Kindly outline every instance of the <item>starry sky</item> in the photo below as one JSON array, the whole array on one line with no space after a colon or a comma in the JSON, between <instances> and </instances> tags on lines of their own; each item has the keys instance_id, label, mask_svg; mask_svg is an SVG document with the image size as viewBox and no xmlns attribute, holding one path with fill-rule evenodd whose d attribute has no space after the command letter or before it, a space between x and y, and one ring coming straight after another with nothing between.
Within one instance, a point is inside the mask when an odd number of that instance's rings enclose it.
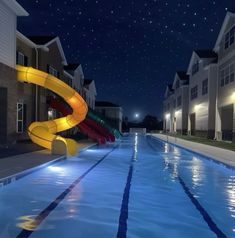
<instances>
[{"instance_id":1,"label":"starry sky","mask_svg":"<svg viewBox=\"0 0 235 238\"><path fill-rule=\"evenodd\" d=\"M122 106L125 114L131 121L135 113L139 113L141 120L147 113L162 118L162 103L167 83L172 83L176 70L186 70L193 50L213 48L227 10L235 11L235 0L229 0L134 0L25 0L17 0L29 13L30 17L22 17L18 19L18 30L27 35L54 35L59 36L68 62L75 63L81 63L86 78L95 80L99 100L107 100Z\"/></svg>"}]
</instances>

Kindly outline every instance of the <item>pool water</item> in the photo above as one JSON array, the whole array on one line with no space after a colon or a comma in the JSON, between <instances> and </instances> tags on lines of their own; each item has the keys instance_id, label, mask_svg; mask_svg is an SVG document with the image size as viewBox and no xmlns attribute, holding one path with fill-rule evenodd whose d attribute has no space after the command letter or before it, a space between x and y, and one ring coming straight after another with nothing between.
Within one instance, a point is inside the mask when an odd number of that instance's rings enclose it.
<instances>
[{"instance_id":1,"label":"pool water","mask_svg":"<svg viewBox=\"0 0 235 238\"><path fill-rule=\"evenodd\" d=\"M114 237L121 238L185 238L235 237L235 170L219 164L198 155L151 137L137 134L124 136L119 142L101 147L94 147L80 153L79 157L72 157L40 170L6 186L0 188L0 238L24 238L28 237L37 238L110 238Z\"/></svg>"}]
</instances>

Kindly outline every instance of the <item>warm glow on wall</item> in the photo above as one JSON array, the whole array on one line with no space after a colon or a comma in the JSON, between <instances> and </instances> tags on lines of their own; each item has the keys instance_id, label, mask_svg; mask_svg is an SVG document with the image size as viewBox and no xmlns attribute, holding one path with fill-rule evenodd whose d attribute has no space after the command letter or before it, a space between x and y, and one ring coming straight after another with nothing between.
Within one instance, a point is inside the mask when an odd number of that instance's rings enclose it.
<instances>
[{"instance_id":1,"label":"warm glow on wall","mask_svg":"<svg viewBox=\"0 0 235 238\"><path fill-rule=\"evenodd\" d=\"M232 100L235 100L235 92L233 92L232 95Z\"/></svg>"},{"instance_id":2,"label":"warm glow on wall","mask_svg":"<svg viewBox=\"0 0 235 238\"><path fill-rule=\"evenodd\" d=\"M167 113L165 116L166 119L168 120L170 117L170 113Z\"/></svg>"}]
</instances>

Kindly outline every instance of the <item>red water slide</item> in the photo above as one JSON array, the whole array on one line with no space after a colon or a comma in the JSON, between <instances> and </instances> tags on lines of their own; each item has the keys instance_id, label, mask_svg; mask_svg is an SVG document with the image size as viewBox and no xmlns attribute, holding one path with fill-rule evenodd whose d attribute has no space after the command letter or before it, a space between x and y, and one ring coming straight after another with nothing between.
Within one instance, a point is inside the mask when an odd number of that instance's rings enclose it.
<instances>
[{"instance_id":1,"label":"red water slide","mask_svg":"<svg viewBox=\"0 0 235 238\"><path fill-rule=\"evenodd\" d=\"M105 134L100 134L98 131L98 130L91 128L91 124L92 126L94 123L94 127L99 127L95 125L96 123L97 122L89 121L89 126L86 122L86 119L80 123L77 125L82 133L90 138L95 140L100 144L105 144L106 142L106 140L110 140L110 138L109 136L105 136ZM71 109L67 107L61 102L59 100L52 97L49 98L49 106L57 110L63 114L63 116L70 114Z\"/></svg>"}]
</instances>

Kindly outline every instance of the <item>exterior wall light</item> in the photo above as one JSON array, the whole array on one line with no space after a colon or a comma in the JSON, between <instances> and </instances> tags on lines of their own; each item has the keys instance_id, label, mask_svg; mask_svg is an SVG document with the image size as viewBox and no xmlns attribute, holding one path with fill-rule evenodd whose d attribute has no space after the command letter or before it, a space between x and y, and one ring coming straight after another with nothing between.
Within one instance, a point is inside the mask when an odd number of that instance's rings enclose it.
<instances>
[{"instance_id":1,"label":"exterior wall light","mask_svg":"<svg viewBox=\"0 0 235 238\"><path fill-rule=\"evenodd\" d=\"M176 111L175 112L175 116L180 115L178 114L182 111L180 110Z\"/></svg>"},{"instance_id":2,"label":"exterior wall light","mask_svg":"<svg viewBox=\"0 0 235 238\"><path fill-rule=\"evenodd\" d=\"M165 118L167 121L170 117L170 113L168 113L165 115Z\"/></svg>"},{"instance_id":3,"label":"exterior wall light","mask_svg":"<svg viewBox=\"0 0 235 238\"><path fill-rule=\"evenodd\" d=\"M194 106L195 111L198 111L200 109L200 105L198 104Z\"/></svg>"}]
</instances>

